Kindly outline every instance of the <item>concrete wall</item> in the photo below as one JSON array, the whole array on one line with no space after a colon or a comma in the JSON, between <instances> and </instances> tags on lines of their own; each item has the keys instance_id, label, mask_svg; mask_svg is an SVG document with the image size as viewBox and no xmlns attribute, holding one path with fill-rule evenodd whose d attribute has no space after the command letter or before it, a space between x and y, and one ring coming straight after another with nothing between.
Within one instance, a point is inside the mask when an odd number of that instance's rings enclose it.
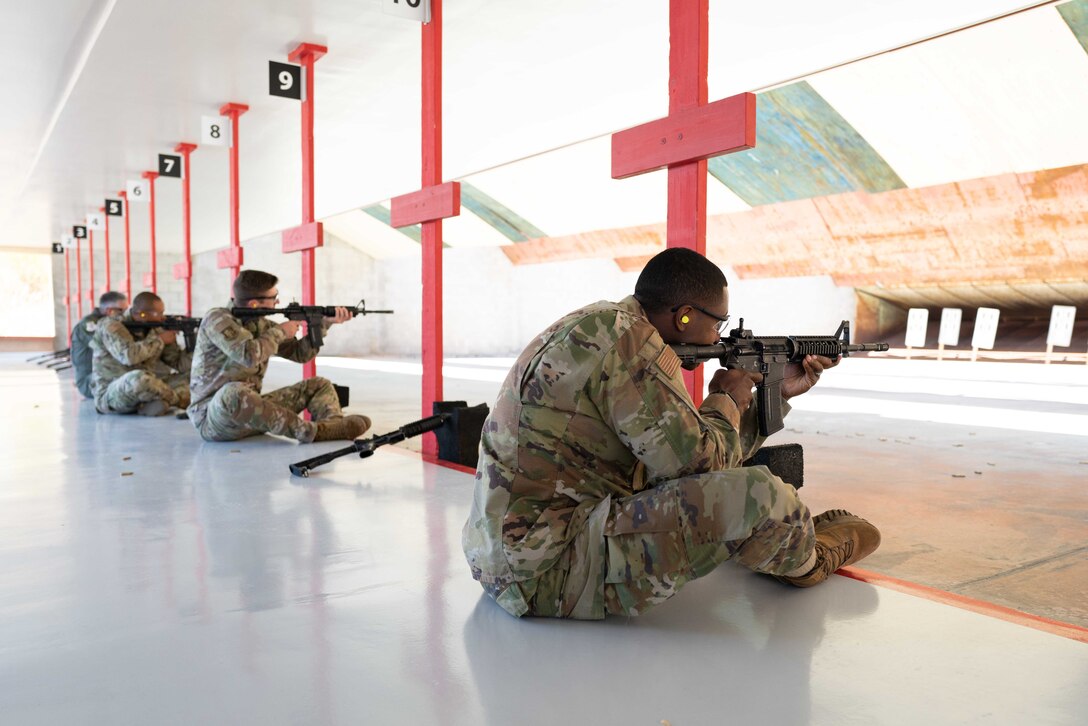
<instances>
[{"instance_id":1,"label":"concrete wall","mask_svg":"<svg viewBox=\"0 0 1088 726\"><path fill-rule=\"evenodd\" d=\"M447 357L517 354L532 337L562 315L589 302L604 299L618 300L633 291L638 272L624 272L611 260L582 260L514 266L499 248L451 248L444 250L444 344ZM323 351L331 355L419 357L420 353L421 276L419 256L376 260L327 233L325 246L317 253L318 302L322 304L353 304L363 297L371 309L395 309L395 315L375 315L357 319L332 332ZM759 334L832 334L842 319L854 320L854 290L836 287L827 276L747 281L739 280L725 267L730 282L732 319L745 318L745 325ZM279 234L245 242L245 267L265 270L280 277L280 296L283 303L301 299L299 256L281 254ZM227 302L228 272L216 268L214 251L194 256L194 315Z\"/></svg>"},{"instance_id":2,"label":"concrete wall","mask_svg":"<svg viewBox=\"0 0 1088 726\"><path fill-rule=\"evenodd\" d=\"M181 281L173 279L172 266L181 261L181 255L158 253L157 258L157 283L158 293L163 299L168 313L184 313L184 293ZM64 303L65 285L64 255L53 255L53 285L55 305L54 312L57 333L54 342L56 348L67 348L67 335ZM86 247L81 252L83 292L83 315L88 314L102 292L106 283L104 254L100 248L95 251L95 289L92 300L88 295L90 288L89 270ZM133 252L131 256L132 284L134 294L144 290L144 274L150 271L150 254ZM123 247L120 251L113 245L110 257L112 283L109 289L120 290L124 282L124 260ZM74 253L69 251L70 292L75 297L77 280ZM71 317L73 325L79 320L77 305L73 299Z\"/></svg>"}]
</instances>

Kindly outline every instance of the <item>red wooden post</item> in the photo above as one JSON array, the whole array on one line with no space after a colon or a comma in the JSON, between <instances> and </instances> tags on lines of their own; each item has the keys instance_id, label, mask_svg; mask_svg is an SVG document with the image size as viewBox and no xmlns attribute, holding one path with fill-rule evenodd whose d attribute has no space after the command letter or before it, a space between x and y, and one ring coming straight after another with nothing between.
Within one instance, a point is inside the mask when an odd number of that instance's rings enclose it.
<instances>
[{"instance_id":1,"label":"red wooden post","mask_svg":"<svg viewBox=\"0 0 1088 726\"><path fill-rule=\"evenodd\" d=\"M127 191L123 190L118 193L122 200L125 236L125 242L124 249L125 271L124 294L131 300L132 295L131 276L130 232L130 206L127 197Z\"/></svg>"},{"instance_id":2,"label":"red wooden post","mask_svg":"<svg viewBox=\"0 0 1088 726\"><path fill-rule=\"evenodd\" d=\"M174 279L184 279L184 289L186 316L192 316L192 295L191 280L192 274L191 251L191 220L190 197L190 154L198 145L183 142L176 145L174 151L183 154L182 195L183 248L183 261L174 266Z\"/></svg>"},{"instance_id":3,"label":"red wooden post","mask_svg":"<svg viewBox=\"0 0 1088 726\"><path fill-rule=\"evenodd\" d=\"M302 227L284 233L283 252L298 251L301 257L302 273L302 305L315 305L315 248L324 244L321 224L315 224L314 159L314 63L328 52L327 46L307 43L301 43L288 54L288 60L302 65L304 96L301 103L302 196ZM303 377L308 379L316 374L315 360L303 364ZM293 236L294 240L292 248L288 250L288 236ZM309 233L300 233L306 226L311 226ZM306 247L297 246L305 240Z\"/></svg>"},{"instance_id":4,"label":"red wooden post","mask_svg":"<svg viewBox=\"0 0 1088 726\"><path fill-rule=\"evenodd\" d=\"M66 317L66 326L68 347L71 348L71 332L72 328L71 313L70 272L69 251L65 248L64 253L65 283L65 294L64 301Z\"/></svg>"},{"instance_id":5,"label":"red wooden post","mask_svg":"<svg viewBox=\"0 0 1088 726\"><path fill-rule=\"evenodd\" d=\"M231 122L230 171L229 181L230 187L230 209L231 241L229 250L220 250L217 255L218 268L230 268L230 281L232 285L242 265L244 257L240 241L239 212L239 117L249 109L248 105L236 103L227 103L220 108L219 113L229 118Z\"/></svg>"},{"instance_id":6,"label":"red wooden post","mask_svg":"<svg viewBox=\"0 0 1088 726\"><path fill-rule=\"evenodd\" d=\"M102 213L104 222L104 236L105 276L106 280L101 292L104 293L110 290L112 285L111 274L110 252L109 215L106 214L106 207L101 207L99 211Z\"/></svg>"},{"instance_id":7,"label":"red wooden post","mask_svg":"<svg viewBox=\"0 0 1088 726\"><path fill-rule=\"evenodd\" d=\"M80 241L77 237L75 240L76 252L77 282L77 310L79 319L83 318L82 264L81 259L81 246Z\"/></svg>"},{"instance_id":8,"label":"red wooden post","mask_svg":"<svg viewBox=\"0 0 1088 726\"><path fill-rule=\"evenodd\" d=\"M706 220L706 158L755 146L756 97L752 94L743 94L707 104L708 34L708 0L670 0L670 57L669 116L613 135L612 140L612 177L621 178L668 166L667 243L669 247L683 247L705 254ZM702 402L703 371L701 366L695 372L684 371L685 383L696 405Z\"/></svg>"},{"instance_id":9,"label":"red wooden post","mask_svg":"<svg viewBox=\"0 0 1088 726\"><path fill-rule=\"evenodd\" d=\"M459 214L460 186L455 182L442 186L442 0L431 0L431 21L422 26L422 102L421 106L422 132L422 190L392 199L391 212L393 226L422 223L422 413L424 417L432 415L433 403L443 399L442 218ZM423 454L437 456L437 439L429 433L423 440Z\"/></svg>"},{"instance_id":10,"label":"red wooden post","mask_svg":"<svg viewBox=\"0 0 1088 726\"><path fill-rule=\"evenodd\" d=\"M93 240L94 231L87 227L89 269L89 282L88 299L91 303L90 307L94 307L95 286L94 263L94 257Z\"/></svg>"},{"instance_id":11,"label":"red wooden post","mask_svg":"<svg viewBox=\"0 0 1088 726\"><path fill-rule=\"evenodd\" d=\"M157 293L157 261L156 238L155 201L155 180L159 176L158 172L152 171L147 171L142 174L143 178L148 180L149 192L150 245L150 274L149 278L150 282L149 287L152 293Z\"/></svg>"}]
</instances>

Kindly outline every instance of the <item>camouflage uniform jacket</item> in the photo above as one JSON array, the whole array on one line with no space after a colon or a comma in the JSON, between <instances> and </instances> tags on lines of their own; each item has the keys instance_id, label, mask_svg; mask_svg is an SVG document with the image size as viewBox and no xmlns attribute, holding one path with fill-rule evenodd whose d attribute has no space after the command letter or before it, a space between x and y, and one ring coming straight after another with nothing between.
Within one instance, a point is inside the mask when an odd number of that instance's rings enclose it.
<instances>
[{"instance_id":1,"label":"camouflage uniform jacket","mask_svg":"<svg viewBox=\"0 0 1088 726\"><path fill-rule=\"evenodd\" d=\"M198 427L204 421L207 406L218 390L228 383L239 382L260 393L270 357L276 355L301 364L314 359L318 352L306 339L287 339L279 325L265 317L257 317L241 320L233 316L228 308L214 308L205 315L198 331L190 377L191 403L188 410L191 421Z\"/></svg>"},{"instance_id":2,"label":"camouflage uniform jacket","mask_svg":"<svg viewBox=\"0 0 1088 726\"><path fill-rule=\"evenodd\" d=\"M684 385L679 359L650 322L638 301L632 295L617 303L602 301L571 313L553 324L525 349L503 383L496 403L484 426L472 508L463 532L463 545L472 573L503 607L520 616L526 603L518 591L504 597L510 582L527 583L553 567L579 533L588 537L588 547L599 550L589 558L603 563L605 529L614 501L673 478L739 466L761 443L752 406L742 417L730 396L711 393L697 410ZM586 588L603 587L592 572L583 572Z\"/></svg>"},{"instance_id":3,"label":"camouflage uniform jacket","mask_svg":"<svg viewBox=\"0 0 1088 726\"><path fill-rule=\"evenodd\" d=\"M99 321L91 346L93 352L92 371L92 389L96 401L114 380L133 370L144 370L161 378L171 375L181 366L184 356L182 349L176 343L166 344L159 337L160 329L130 331L123 323L134 321L127 313L123 318L104 317Z\"/></svg>"},{"instance_id":4,"label":"camouflage uniform jacket","mask_svg":"<svg viewBox=\"0 0 1088 726\"><path fill-rule=\"evenodd\" d=\"M93 396L92 387L92 364L93 352L89 346L94 336L98 323L104 316L98 308L94 308L91 313L80 320L73 328L71 332L70 357L76 376L76 386L82 395L88 398Z\"/></svg>"}]
</instances>

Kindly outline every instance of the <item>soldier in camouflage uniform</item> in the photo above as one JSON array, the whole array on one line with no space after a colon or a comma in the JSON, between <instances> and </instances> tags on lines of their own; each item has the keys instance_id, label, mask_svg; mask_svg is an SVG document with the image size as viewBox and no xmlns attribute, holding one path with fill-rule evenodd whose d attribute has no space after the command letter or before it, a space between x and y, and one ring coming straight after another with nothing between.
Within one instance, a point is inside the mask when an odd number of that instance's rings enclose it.
<instances>
[{"instance_id":1,"label":"soldier in camouflage uniform","mask_svg":"<svg viewBox=\"0 0 1088 726\"><path fill-rule=\"evenodd\" d=\"M93 355L90 345L96 331L98 322L104 317L111 316L120 317L128 305L127 297L122 293L111 291L105 293L100 297L98 306L76 324L71 331L70 355L75 374L75 384L80 393L86 398L93 398L92 383L92 361Z\"/></svg>"},{"instance_id":2,"label":"soldier in camouflage uniform","mask_svg":"<svg viewBox=\"0 0 1088 726\"><path fill-rule=\"evenodd\" d=\"M760 446L751 391L762 376L738 370L719 370L712 378L706 400L696 409L683 383L680 361L668 343L712 344L718 340L728 317L728 289L719 268L691 250L672 249L653 257L640 276L634 294L617 303L599 302L567 315L542 333L521 355L505 381L483 431L472 510L463 531L463 545L471 571L489 595L511 614L596 619L612 614L636 615L671 597L688 581L706 575L727 559L802 587L817 584L837 569L870 553L879 544L879 532L870 523L838 509L813 518L794 490L764 467L737 467ZM782 387L783 399L806 392L835 361L811 355L788 372Z\"/></svg>"},{"instance_id":3,"label":"soldier in camouflage uniform","mask_svg":"<svg viewBox=\"0 0 1088 726\"><path fill-rule=\"evenodd\" d=\"M302 443L338 439L355 439L370 427L370 418L357 415L343 416L335 389L329 380L317 376L261 396L261 388L269 359L274 355L300 363L311 361L319 353L307 340L294 338L300 323L292 321L277 324L264 317L247 318L244 322L233 316L229 308L214 308L205 315L199 328L191 376L192 402L187 412L201 437L209 441L229 441L265 433L292 437ZM278 300L277 277L260 271L242 270L233 284L234 302L237 306L274 308ZM337 308L337 316L325 319L325 327L351 319L346 308ZM302 420L298 414L304 410L310 411L313 421Z\"/></svg>"},{"instance_id":4,"label":"soldier in camouflage uniform","mask_svg":"<svg viewBox=\"0 0 1088 726\"><path fill-rule=\"evenodd\" d=\"M130 312L121 318L104 318L99 321L91 346L93 352L92 373L94 399L97 412L105 414L122 414L137 413L148 416L162 415L174 407L183 408L189 404L188 371L190 356L177 345L175 332L158 328L130 330L125 326L126 322L160 322L165 310L161 298L150 292L141 292L134 298Z\"/></svg>"}]
</instances>

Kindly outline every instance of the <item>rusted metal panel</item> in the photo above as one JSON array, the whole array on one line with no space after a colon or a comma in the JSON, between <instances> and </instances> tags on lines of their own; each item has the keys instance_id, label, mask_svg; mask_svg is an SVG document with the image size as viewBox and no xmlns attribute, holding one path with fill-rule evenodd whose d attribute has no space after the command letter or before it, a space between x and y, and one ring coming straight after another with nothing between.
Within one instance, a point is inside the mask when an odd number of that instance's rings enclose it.
<instances>
[{"instance_id":1,"label":"rusted metal panel","mask_svg":"<svg viewBox=\"0 0 1088 726\"><path fill-rule=\"evenodd\" d=\"M853 191L881 192L905 187L904 182L876 150L807 82L803 81L760 94L756 125L758 130L756 149L708 160L708 171L750 205L755 206Z\"/></svg>"}]
</instances>

